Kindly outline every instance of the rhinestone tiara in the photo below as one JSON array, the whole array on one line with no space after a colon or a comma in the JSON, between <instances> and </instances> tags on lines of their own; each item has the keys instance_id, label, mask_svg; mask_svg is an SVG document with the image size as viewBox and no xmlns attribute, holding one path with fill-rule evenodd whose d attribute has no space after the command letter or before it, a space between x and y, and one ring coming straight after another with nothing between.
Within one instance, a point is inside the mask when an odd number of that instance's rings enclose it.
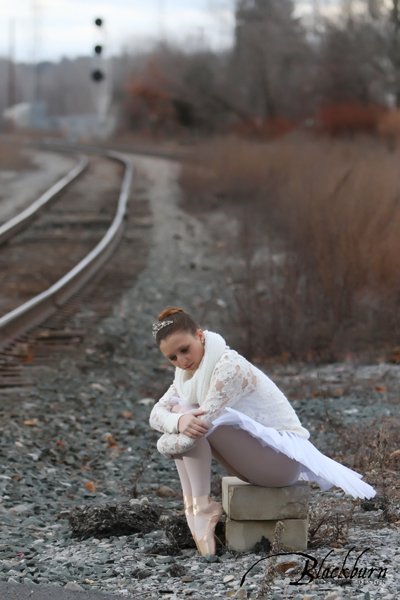
<instances>
[{"instance_id":1,"label":"rhinestone tiara","mask_svg":"<svg viewBox=\"0 0 400 600\"><path fill-rule=\"evenodd\" d=\"M163 328L168 325L173 324L173 321L160 321L158 322L157 322L152 325L152 334L155 339L156 337L158 332Z\"/></svg>"}]
</instances>

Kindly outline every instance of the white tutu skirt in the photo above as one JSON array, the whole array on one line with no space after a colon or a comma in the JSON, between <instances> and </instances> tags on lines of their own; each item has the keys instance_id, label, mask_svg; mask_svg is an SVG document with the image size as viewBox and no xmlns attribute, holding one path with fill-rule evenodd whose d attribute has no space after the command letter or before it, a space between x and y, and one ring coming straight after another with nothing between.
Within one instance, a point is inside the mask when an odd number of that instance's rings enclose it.
<instances>
[{"instance_id":1,"label":"white tutu skirt","mask_svg":"<svg viewBox=\"0 0 400 600\"><path fill-rule=\"evenodd\" d=\"M333 486L338 486L355 498L372 498L377 494L372 486L361 480L362 475L337 462L321 453L309 440L289 431L278 431L273 428L264 426L245 414L227 406L224 414L215 420L206 435L210 435L219 425L227 425L246 430L264 446L269 446L279 453L280 451L300 464L300 472L298 480L303 481L316 482L323 491L327 490Z\"/></svg>"}]
</instances>

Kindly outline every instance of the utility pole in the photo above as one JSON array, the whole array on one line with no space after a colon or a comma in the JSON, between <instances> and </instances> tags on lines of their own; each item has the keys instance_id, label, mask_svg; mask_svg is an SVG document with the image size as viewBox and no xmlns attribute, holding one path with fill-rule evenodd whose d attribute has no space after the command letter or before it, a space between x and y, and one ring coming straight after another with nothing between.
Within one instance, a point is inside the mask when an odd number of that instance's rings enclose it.
<instances>
[{"instance_id":1,"label":"utility pole","mask_svg":"<svg viewBox=\"0 0 400 600\"><path fill-rule=\"evenodd\" d=\"M41 7L40 0L32 0L32 5L31 3L33 22L33 46L32 59L34 72L33 77L33 101L38 102L41 96L40 75L38 66L41 41Z\"/></svg>"},{"instance_id":2,"label":"utility pole","mask_svg":"<svg viewBox=\"0 0 400 600\"><path fill-rule=\"evenodd\" d=\"M16 102L16 74L15 51L15 19L9 19L9 53L8 76L8 107L13 106Z\"/></svg>"},{"instance_id":3,"label":"utility pole","mask_svg":"<svg viewBox=\"0 0 400 600\"><path fill-rule=\"evenodd\" d=\"M165 14L165 0L158 0L159 20L159 32L160 42L165 42L166 40Z\"/></svg>"}]
</instances>

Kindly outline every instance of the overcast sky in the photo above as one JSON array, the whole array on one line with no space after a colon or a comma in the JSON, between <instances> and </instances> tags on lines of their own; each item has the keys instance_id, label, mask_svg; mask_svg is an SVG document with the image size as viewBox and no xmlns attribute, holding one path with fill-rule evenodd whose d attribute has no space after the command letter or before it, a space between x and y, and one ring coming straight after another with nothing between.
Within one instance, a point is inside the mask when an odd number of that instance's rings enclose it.
<instances>
[{"instance_id":1,"label":"overcast sky","mask_svg":"<svg viewBox=\"0 0 400 600\"><path fill-rule=\"evenodd\" d=\"M91 55L94 43L104 40L104 47L114 54L119 53L124 46L136 46L150 43L163 36L171 40L177 40L185 44L194 39L198 42L202 39L215 47L229 45L232 38L233 17L231 0L104 0L100 2L95 0L0 0L0 55L4 57L9 55L10 22L15 20L15 44L17 60L32 61L35 54L39 60L56 60L64 56ZM104 18L105 27L102 31L93 24L96 17Z\"/></svg>"},{"instance_id":2,"label":"overcast sky","mask_svg":"<svg viewBox=\"0 0 400 600\"><path fill-rule=\"evenodd\" d=\"M234 24L233 6L236 0L104 0L100 1L94 0L0 0L0 56L5 57L9 56L10 39L10 23L15 22L15 55L17 61L58 60L64 56L72 58L78 56L93 54L94 43L102 43L109 54L119 54L124 47L132 48L150 44L162 36L170 41L177 41L186 45L205 43L216 49L229 46L232 40ZM298 13L305 14L314 2L328 6L337 5L337 0L301 0L296 3ZM96 17L104 18L105 27L101 31L93 24Z\"/></svg>"}]
</instances>

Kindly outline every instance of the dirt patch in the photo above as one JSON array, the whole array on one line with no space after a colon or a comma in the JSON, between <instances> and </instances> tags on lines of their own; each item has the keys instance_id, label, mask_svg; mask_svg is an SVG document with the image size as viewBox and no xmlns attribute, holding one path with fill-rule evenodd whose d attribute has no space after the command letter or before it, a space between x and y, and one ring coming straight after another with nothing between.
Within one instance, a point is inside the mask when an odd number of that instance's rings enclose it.
<instances>
[{"instance_id":1,"label":"dirt patch","mask_svg":"<svg viewBox=\"0 0 400 600\"><path fill-rule=\"evenodd\" d=\"M73 536L79 539L87 539L93 536L99 539L103 537L126 535L137 533L149 533L157 528L160 513L157 508L146 504L131 504L127 502L119 503L108 503L100 505L93 505L81 508L78 507L73 510L68 517Z\"/></svg>"},{"instance_id":2,"label":"dirt patch","mask_svg":"<svg viewBox=\"0 0 400 600\"><path fill-rule=\"evenodd\" d=\"M3 223L14 217L36 200L48 189L62 177L68 173L77 163L77 159L68 154L31 150L24 150L25 162L13 167L6 167L7 163L0 159L0 223ZM4 154L8 153L8 145L1 147Z\"/></svg>"}]
</instances>

